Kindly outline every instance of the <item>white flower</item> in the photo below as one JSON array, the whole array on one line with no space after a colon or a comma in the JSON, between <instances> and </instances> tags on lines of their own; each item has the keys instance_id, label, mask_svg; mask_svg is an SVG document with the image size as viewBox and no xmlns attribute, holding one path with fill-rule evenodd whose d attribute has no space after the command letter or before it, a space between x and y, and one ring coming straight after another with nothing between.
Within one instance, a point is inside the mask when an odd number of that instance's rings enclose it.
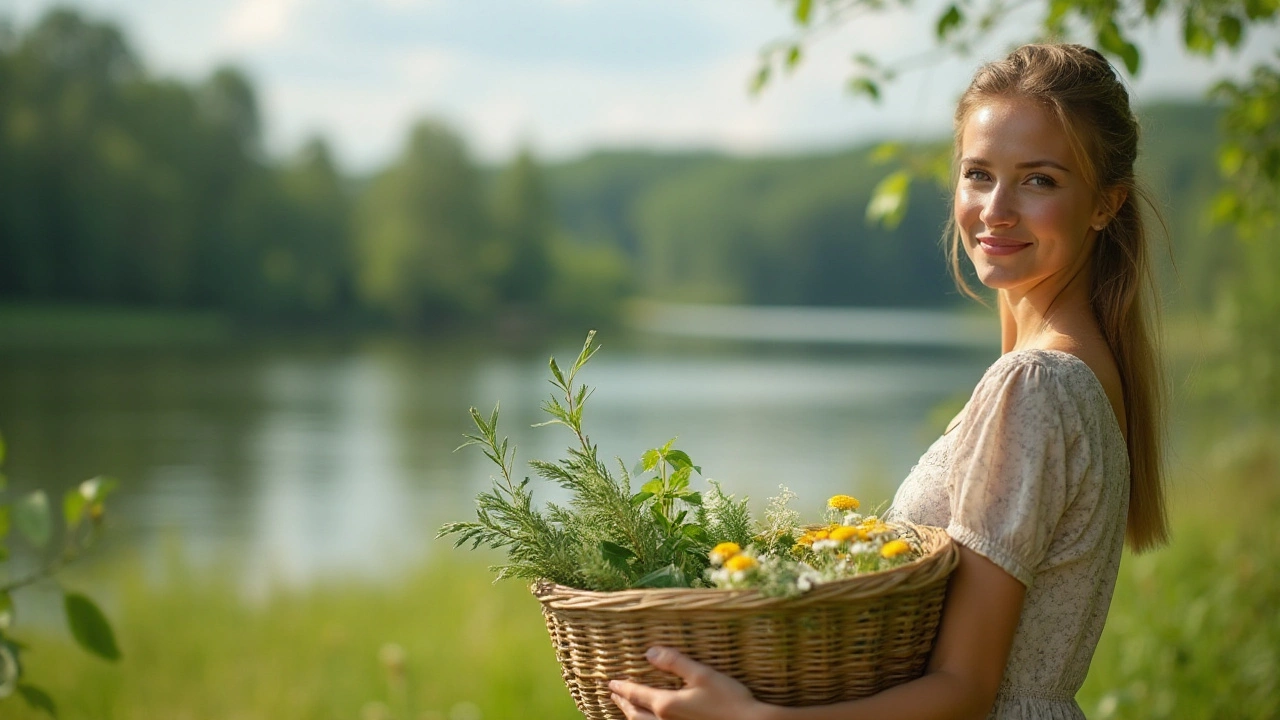
<instances>
[{"instance_id":1,"label":"white flower","mask_svg":"<svg viewBox=\"0 0 1280 720\"><path fill-rule=\"evenodd\" d=\"M840 545L839 541L828 539L824 539L822 540L817 540L813 542L812 549L816 552L838 548Z\"/></svg>"},{"instance_id":2,"label":"white flower","mask_svg":"<svg viewBox=\"0 0 1280 720\"><path fill-rule=\"evenodd\" d=\"M821 575L811 568L801 572L797 580L797 586L802 592L806 592L822 582Z\"/></svg>"}]
</instances>

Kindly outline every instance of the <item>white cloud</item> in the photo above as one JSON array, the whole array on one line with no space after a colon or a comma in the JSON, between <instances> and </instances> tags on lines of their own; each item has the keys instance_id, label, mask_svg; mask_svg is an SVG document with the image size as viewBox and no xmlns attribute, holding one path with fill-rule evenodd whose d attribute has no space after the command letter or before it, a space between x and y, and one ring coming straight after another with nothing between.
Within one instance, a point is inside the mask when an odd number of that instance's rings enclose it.
<instances>
[{"instance_id":1,"label":"white cloud","mask_svg":"<svg viewBox=\"0 0 1280 720\"><path fill-rule=\"evenodd\" d=\"M223 44L235 48L263 48L278 44L283 40L290 26L301 0L242 0L239 4L233 8L222 25L220 36Z\"/></svg>"}]
</instances>

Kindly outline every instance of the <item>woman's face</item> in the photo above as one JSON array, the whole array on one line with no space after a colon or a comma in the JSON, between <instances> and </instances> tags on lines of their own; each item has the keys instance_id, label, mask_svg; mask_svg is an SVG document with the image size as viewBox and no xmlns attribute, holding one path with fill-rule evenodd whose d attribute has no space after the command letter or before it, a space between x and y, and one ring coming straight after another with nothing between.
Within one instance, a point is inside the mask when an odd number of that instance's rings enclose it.
<instances>
[{"instance_id":1,"label":"woman's face","mask_svg":"<svg viewBox=\"0 0 1280 720\"><path fill-rule=\"evenodd\" d=\"M1032 101L1019 98L994 98L978 103L965 122L960 137L960 168L954 203L955 219L968 255L981 282L989 287L1025 294L1048 281L1051 287L1061 288L1088 260L1097 230L1108 219L1094 191L1085 181L1062 127L1053 115Z\"/></svg>"}]
</instances>

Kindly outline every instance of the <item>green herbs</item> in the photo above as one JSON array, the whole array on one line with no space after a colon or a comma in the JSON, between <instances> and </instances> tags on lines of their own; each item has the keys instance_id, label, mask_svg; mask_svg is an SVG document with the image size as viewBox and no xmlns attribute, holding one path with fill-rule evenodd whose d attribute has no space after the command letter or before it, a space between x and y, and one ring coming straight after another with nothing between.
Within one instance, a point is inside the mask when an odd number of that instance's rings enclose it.
<instances>
[{"instance_id":1,"label":"green herbs","mask_svg":"<svg viewBox=\"0 0 1280 720\"><path fill-rule=\"evenodd\" d=\"M533 460L529 464L537 474L571 492L567 505L548 504L544 512L534 508L528 478L515 481L515 453L497 433L498 408L487 419L472 407L470 413L478 430L462 447L477 445L501 470L490 491L478 495L477 521L446 524L436 536L456 535L455 547L469 543L507 550L508 563L494 567L500 577L546 580L579 589L605 591L633 588L688 587L752 588L773 596L799 595L818 584L897 566L919 555L920 547L900 538L899 528L871 515L858 515L859 500L844 494L829 498L824 525L805 527L789 504L797 496L785 487L769 503L762 523L753 522L746 499L737 500L713 480L704 494L690 489L691 476L702 471L685 452L673 447L674 440L644 453L634 471L641 481L640 490L632 494L632 476L620 460L611 472L582 428L582 416L591 390L577 383L577 375L598 349L592 347L593 331L567 374L551 359L552 383L557 391L542 407L551 419L534 427L561 425L575 437L566 458L555 462Z\"/></svg>"},{"instance_id":2,"label":"green herbs","mask_svg":"<svg viewBox=\"0 0 1280 720\"><path fill-rule=\"evenodd\" d=\"M562 425L573 434L574 442L566 458L555 462L535 460L528 463L539 476L571 492L568 505L548 504L544 511L534 507L528 479L515 480L515 452L497 432L499 413L497 406L487 419L474 408L469 412L478 430L462 447L477 445L501 469L490 491L479 494L476 521L445 524L436 537L455 535L455 547L468 543L507 550L508 563L493 567L499 578L543 579L581 589L608 590L648 587L688 587L701 585L711 541L708 528L742 534L750 525L744 502L738 503L715 490L707 497L710 508L704 507L702 495L689 489L691 473L701 472L685 452L674 448L672 441L643 454L636 474L655 474L632 493L632 476L620 460L611 472L582 427L583 411L591 391L576 381L578 373L596 352L591 332L572 367L564 373L553 358L549 364L556 392L542 407L551 418L540 426Z\"/></svg>"}]
</instances>

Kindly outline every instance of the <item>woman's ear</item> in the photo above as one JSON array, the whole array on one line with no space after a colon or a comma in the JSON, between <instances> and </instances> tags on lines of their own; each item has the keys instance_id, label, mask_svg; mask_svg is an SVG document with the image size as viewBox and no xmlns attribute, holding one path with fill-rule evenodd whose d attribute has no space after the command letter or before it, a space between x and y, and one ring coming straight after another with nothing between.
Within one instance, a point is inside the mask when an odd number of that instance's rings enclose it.
<instances>
[{"instance_id":1,"label":"woman's ear","mask_svg":"<svg viewBox=\"0 0 1280 720\"><path fill-rule=\"evenodd\" d=\"M1101 231L1117 214L1127 199L1128 189L1120 186L1116 186L1102 192L1096 209L1090 224L1095 231Z\"/></svg>"}]
</instances>

